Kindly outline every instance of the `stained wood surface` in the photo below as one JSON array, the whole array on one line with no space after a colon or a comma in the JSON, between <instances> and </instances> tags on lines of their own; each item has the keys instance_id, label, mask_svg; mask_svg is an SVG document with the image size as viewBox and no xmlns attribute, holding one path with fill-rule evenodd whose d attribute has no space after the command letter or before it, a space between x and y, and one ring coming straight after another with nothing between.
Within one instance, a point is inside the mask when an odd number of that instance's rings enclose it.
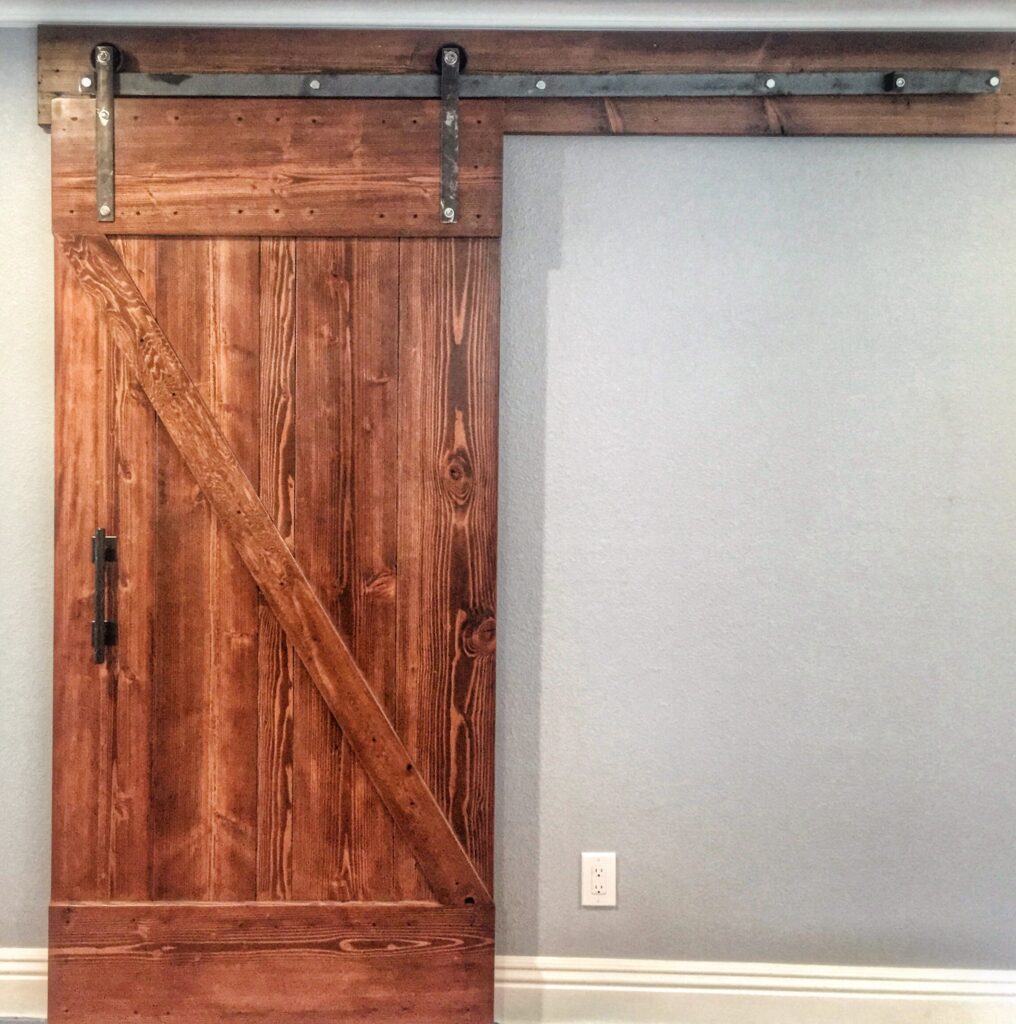
<instances>
[{"instance_id":1,"label":"stained wood surface","mask_svg":"<svg viewBox=\"0 0 1016 1024\"><path fill-rule=\"evenodd\" d=\"M438 101L205 99L121 99L116 106L116 221L100 224L95 215L94 100L60 99L53 105L53 220L55 233L222 235L499 235L501 200L501 103L484 101L463 102L460 168L460 216L454 225L439 222L439 108Z\"/></svg>"},{"instance_id":2,"label":"stained wood surface","mask_svg":"<svg viewBox=\"0 0 1016 1024\"><path fill-rule=\"evenodd\" d=\"M489 1023L493 1017L493 911L491 907L451 908L422 904L265 903L231 904L213 903L53 904L50 915L50 1019L95 1024L129 1021L153 1024L169 1019L185 1024L238 1021L276 1022L283 1024L346 1024L410 1022L414 1024Z\"/></svg>"},{"instance_id":3,"label":"stained wood surface","mask_svg":"<svg viewBox=\"0 0 1016 1024\"><path fill-rule=\"evenodd\" d=\"M257 649L258 615L256 587L164 427L160 426L156 536L157 553L156 712L152 768L155 833L153 837L153 894L161 899L253 899L255 892L257 836ZM257 482L259 450L255 421L245 407L257 390L259 351L259 246L257 240L171 239L159 243L154 306L179 346L177 351L245 473Z\"/></svg>"},{"instance_id":4,"label":"stained wood surface","mask_svg":"<svg viewBox=\"0 0 1016 1024\"><path fill-rule=\"evenodd\" d=\"M109 693L113 706L110 839L110 896L117 899L147 899L151 892L151 765L154 718L155 638L154 628L158 567L154 527L158 517L158 420L133 373L114 344L105 350L109 375L108 443L111 451L106 477L112 531L119 539L115 571L116 589L113 613L119 628L119 643L108 650L111 675ZM156 243L145 238L118 241L117 250L138 287L154 295L157 267ZM62 285L71 297L77 292L65 281Z\"/></svg>"},{"instance_id":5,"label":"stained wood surface","mask_svg":"<svg viewBox=\"0 0 1016 1024\"><path fill-rule=\"evenodd\" d=\"M261 243L260 318L260 375L256 416L260 432L259 492L261 500L287 545L294 548L294 516L296 397L296 246L293 239L263 239ZM294 813L293 782L294 688L298 668L298 654L262 595L258 594L258 843L257 898L281 900L293 898L293 835Z\"/></svg>"},{"instance_id":6,"label":"stained wood surface","mask_svg":"<svg viewBox=\"0 0 1016 1024\"><path fill-rule=\"evenodd\" d=\"M134 1019L309 1021L491 1021L493 1010L492 910L498 243L489 239L267 237L66 237L58 247L58 544L82 557L57 559L51 1008L69 1024ZM121 637L106 666L95 666L88 645L92 582L87 539L103 523L121 538L110 594Z\"/></svg>"},{"instance_id":7,"label":"stained wood surface","mask_svg":"<svg viewBox=\"0 0 1016 1024\"><path fill-rule=\"evenodd\" d=\"M488 340L496 334L499 312L499 243L486 240L407 240L401 244L399 462L399 675L404 688L400 720L405 721L409 747L420 758L429 784L488 886L492 876L493 785L494 656L495 652L498 358Z\"/></svg>"},{"instance_id":8,"label":"stained wood surface","mask_svg":"<svg viewBox=\"0 0 1016 1024\"><path fill-rule=\"evenodd\" d=\"M349 641L352 653L396 729L394 698L400 687L396 666L397 471L398 445L399 242L395 240L301 240L297 245L298 279L297 409L314 409L313 415L298 416L296 436L296 551L324 606ZM354 753L308 675L298 681L294 763L297 806L302 809L295 822L294 896L300 899L404 899L430 895Z\"/></svg>"},{"instance_id":9,"label":"stained wood surface","mask_svg":"<svg viewBox=\"0 0 1016 1024\"><path fill-rule=\"evenodd\" d=\"M148 397L198 485L202 500L209 503L325 698L361 764L369 775L436 895L445 902L489 903L489 894L367 682L324 606L258 497L189 373L110 244L102 239L64 239L63 252L76 271L78 283L102 308L118 348L140 381Z\"/></svg>"},{"instance_id":10,"label":"stained wood surface","mask_svg":"<svg viewBox=\"0 0 1016 1024\"><path fill-rule=\"evenodd\" d=\"M1012 134L1016 129L1016 39L1012 33L638 32L463 31L451 34L468 51L470 72L683 72L716 70L777 71L883 68L998 67L1004 79L999 95L961 98L894 97L829 101L816 99L510 101L506 106L505 131L565 134L914 134L951 135ZM126 70L151 72L324 71L419 72L433 70L436 49L452 40L447 31L417 30L196 29L142 27L40 26L38 51L40 123L49 124L54 96L76 96L78 77L87 68L90 49L99 41L112 41L123 50ZM462 139L466 146L472 129L464 124Z\"/></svg>"},{"instance_id":11,"label":"stained wood surface","mask_svg":"<svg viewBox=\"0 0 1016 1024\"><path fill-rule=\"evenodd\" d=\"M96 666L90 643L90 625L93 615L93 571L88 557L92 532L107 521L108 507L107 384L108 380L107 339L100 308L78 288L76 274L58 243L56 253L56 456L55 546L61 557L55 558L54 657L54 706L52 890L66 899L110 898L110 827L112 812L112 762L111 727L115 708L108 665Z\"/></svg>"}]
</instances>

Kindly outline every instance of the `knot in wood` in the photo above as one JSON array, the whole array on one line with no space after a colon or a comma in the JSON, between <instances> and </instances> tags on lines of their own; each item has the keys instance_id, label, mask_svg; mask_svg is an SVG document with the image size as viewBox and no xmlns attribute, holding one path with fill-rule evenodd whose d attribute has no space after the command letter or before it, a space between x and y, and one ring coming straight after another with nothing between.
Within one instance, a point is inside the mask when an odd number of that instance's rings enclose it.
<instances>
[{"instance_id":1,"label":"knot in wood","mask_svg":"<svg viewBox=\"0 0 1016 1024\"><path fill-rule=\"evenodd\" d=\"M448 455L445 464L442 480L444 490L454 504L461 507L467 505L471 499L475 485L472 466L468 453L462 449L457 449Z\"/></svg>"},{"instance_id":2,"label":"knot in wood","mask_svg":"<svg viewBox=\"0 0 1016 1024\"><path fill-rule=\"evenodd\" d=\"M496 621L493 614L486 611L472 613L463 624L461 635L463 652L471 658L475 658L493 655L496 649Z\"/></svg>"}]
</instances>

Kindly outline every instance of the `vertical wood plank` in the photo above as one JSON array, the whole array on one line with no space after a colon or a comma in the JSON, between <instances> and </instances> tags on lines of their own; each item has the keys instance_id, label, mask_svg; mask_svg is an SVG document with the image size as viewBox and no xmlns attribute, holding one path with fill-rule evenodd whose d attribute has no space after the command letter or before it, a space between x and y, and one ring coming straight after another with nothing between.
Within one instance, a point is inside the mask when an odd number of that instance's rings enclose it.
<instances>
[{"instance_id":1,"label":"vertical wood plank","mask_svg":"<svg viewBox=\"0 0 1016 1024\"><path fill-rule=\"evenodd\" d=\"M106 483L107 341L105 328L91 298L79 287L76 272L69 266L57 238L55 274L56 302L56 461L54 619L54 712L52 888L53 898L76 900L101 899L109 897L109 689L111 680L108 667L95 665L90 642L94 574L90 559L90 539L95 528L107 525L109 514Z\"/></svg>"},{"instance_id":2,"label":"vertical wood plank","mask_svg":"<svg viewBox=\"0 0 1016 1024\"><path fill-rule=\"evenodd\" d=\"M156 713L158 724L153 748L155 833L154 891L157 898L198 899L251 899L256 891L257 775L257 599L254 584L209 509L171 440L160 426L156 585L159 619L156 640ZM258 355L258 244L251 240L162 239L158 269L158 315L249 476L258 478L259 458L256 423Z\"/></svg>"},{"instance_id":3,"label":"vertical wood plank","mask_svg":"<svg viewBox=\"0 0 1016 1024\"><path fill-rule=\"evenodd\" d=\"M301 410L297 435L297 554L382 704L390 707L395 685L396 403L397 387L398 243L394 241L316 240L298 242L298 405ZM405 895L397 883L409 869L396 870L397 842L393 823L309 678L304 674L297 689L296 740L295 896L308 899L398 899Z\"/></svg>"},{"instance_id":4,"label":"vertical wood plank","mask_svg":"<svg viewBox=\"0 0 1016 1024\"><path fill-rule=\"evenodd\" d=\"M210 560L212 522L208 507L162 423L158 428L158 497L156 531L156 599L158 618L155 640L155 686L153 708L157 726L153 734L153 892L155 899L204 899L211 894L210 831L208 792L210 781L208 699L211 647L208 613L212 580ZM203 240L162 239L159 244L156 314L208 402L211 398L205 356L209 309L205 268L209 243Z\"/></svg>"},{"instance_id":5,"label":"vertical wood plank","mask_svg":"<svg viewBox=\"0 0 1016 1024\"><path fill-rule=\"evenodd\" d=\"M153 675L153 630L155 619L155 558L157 418L143 390L115 345L110 345L111 383L110 435L112 454L109 477L118 547L116 569L119 642L110 652L113 671L113 746L110 891L112 899L149 899L151 874L149 818L151 739L151 698ZM118 239L116 248L142 293L154 304L157 268L157 243L152 239Z\"/></svg>"},{"instance_id":6,"label":"vertical wood plank","mask_svg":"<svg viewBox=\"0 0 1016 1024\"><path fill-rule=\"evenodd\" d=\"M222 901L256 898L258 719L258 640L259 604L257 587L221 524L216 520L212 531L211 572L211 746L210 751L211 897ZM255 487L259 486L260 448L258 400L260 353L260 247L257 239L217 239L209 245L210 334L208 344L212 410L237 459Z\"/></svg>"},{"instance_id":7,"label":"vertical wood plank","mask_svg":"<svg viewBox=\"0 0 1016 1024\"><path fill-rule=\"evenodd\" d=\"M260 497L291 549L294 545L295 429L295 391L296 359L295 346L296 254L293 239L262 239L261 248ZM293 686L299 663L274 614L259 594L259 673L258 840L257 898L283 901L292 897L293 739Z\"/></svg>"},{"instance_id":8,"label":"vertical wood plank","mask_svg":"<svg viewBox=\"0 0 1016 1024\"><path fill-rule=\"evenodd\" d=\"M296 435L297 485L296 496L296 555L332 619L338 621L342 546L340 511L342 466L338 457L337 436L342 386L335 354L344 326L338 317L342 267L335 265L335 243L325 240L297 241L297 401L300 411ZM294 897L298 899L353 899L355 888L342 845L349 833L349 754L338 726L306 671L300 666L295 692L294 756Z\"/></svg>"},{"instance_id":9,"label":"vertical wood plank","mask_svg":"<svg viewBox=\"0 0 1016 1024\"><path fill-rule=\"evenodd\" d=\"M496 543L499 248L497 241L428 239L400 241L399 490L399 675L402 686L398 719L435 795L485 882L491 884L493 843L493 748Z\"/></svg>"}]
</instances>

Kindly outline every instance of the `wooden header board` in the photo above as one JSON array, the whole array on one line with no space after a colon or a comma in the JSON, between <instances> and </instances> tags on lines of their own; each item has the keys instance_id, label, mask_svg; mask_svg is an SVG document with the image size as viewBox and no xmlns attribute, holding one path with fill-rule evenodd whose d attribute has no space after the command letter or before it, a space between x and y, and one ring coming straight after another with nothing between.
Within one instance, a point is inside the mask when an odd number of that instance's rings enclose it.
<instances>
[{"instance_id":1,"label":"wooden header board","mask_svg":"<svg viewBox=\"0 0 1016 1024\"><path fill-rule=\"evenodd\" d=\"M50 125L53 98L78 95L78 76L89 67L91 48L101 41L114 42L123 53L125 70L159 73L214 72L431 72L439 46L454 41L467 49L469 73L520 72L642 72L856 70L873 67L941 68L991 66L1002 70L1002 87L997 95L976 98L890 97L881 100L812 98L511 100L504 103L505 133L586 134L857 135L1008 135L1016 132L1016 35L1007 33L911 33L543 32L409 30L209 29L89 26L41 26L39 30L39 122Z\"/></svg>"}]
</instances>

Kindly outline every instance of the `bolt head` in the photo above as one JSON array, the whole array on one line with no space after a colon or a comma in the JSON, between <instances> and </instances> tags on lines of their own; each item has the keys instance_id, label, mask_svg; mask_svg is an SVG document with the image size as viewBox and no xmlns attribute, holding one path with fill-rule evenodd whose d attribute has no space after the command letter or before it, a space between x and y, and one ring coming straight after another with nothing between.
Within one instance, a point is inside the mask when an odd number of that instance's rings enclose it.
<instances>
[{"instance_id":1,"label":"bolt head","mask_svg":"<svg viewBox=\"0 0 1016 1024\"><path fill-rule=\"evenodd\" d=\"M83 76L80 80L80 84L81 88L86 89L90 88L92 85L92 79L87 76Z\"/></svg>"},{"instance_id":2,"label":"bolt head","mask_svg":"<svg viewBox=\"0 0 1016 1024\"><path fill-rule=\"evenodd\" d=\"M895 78L894 83L897 88L904 88L906 85L906 80L904 76L899 76Z\"/></svg>"},{"instance_id":3,"label":"bolt head","mask_svg":"<svg viewBox=\"0 0 1016 1024\"><path fill-rule=\"evenodd\" d=\"M111 207L107 204L102 204L99 208L100 215L104 216L108 216L111 212Z\"/></svg>"},{"instance_id":4,"label":"bolt head","mask_svg":"<svg viewBox=\"0 0 1016 1024\"><path fill-rule=\"evenodd\" d=\"M1000 84L1000 76L994 75L989 78L988 83L992 88L997 88Z\"/></svg>"},{"instance_id":5,"label":"bolt head","mask_svg":"<svg viewBox=\"0 0 1016 1024\"><path fill-rule=\"evenodd\" d=\"M321 85L320 81L316 79L312 79L309 83L309 87L314 90L319 90Z\"/></svg>"},{"instance_id":6,"label":"bolt head","mask_svg":"<svg viewBox=\"0 0 1016 1024\"><path fill-rule=\"evenodd\" d=\"M458 63L459 56L457 50L449 49L444 52L444 62L447 64L452 66Z\"/></svg>"},{"instance_id":7,"label":"bolt head","mask_svg":"<svg viewBox=\"0 0 1016 1024\"><path fill-rule=\"evenodd\" d=\"M766 89L774 89L776 86L776 80L773 78L768 78L765 83Z\"/></svg>"}]
</instances>

